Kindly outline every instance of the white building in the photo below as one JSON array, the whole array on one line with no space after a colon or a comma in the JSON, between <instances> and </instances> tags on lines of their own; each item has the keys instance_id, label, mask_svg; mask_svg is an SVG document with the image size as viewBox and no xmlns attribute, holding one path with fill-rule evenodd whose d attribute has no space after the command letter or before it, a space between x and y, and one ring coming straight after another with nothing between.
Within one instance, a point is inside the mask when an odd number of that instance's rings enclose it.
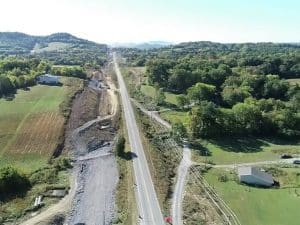
<instances>
[{"instance_id":1,"label":"white building","mask_svg":"<svg viewBox=\"0 0 300 225\"><path fill-rule=\"evenodd\" d=\"M245 166L241 167L238 167L238 175L240 182L246 183L252 185L262 186L269 187L273 185L274 183L274 181L272 175L269 174L260 170L257 168L249 166Z\"/></svg>"},{"instance_id":2,"label":"white building","mask_svg":"<svg viewBox=\"0 0 300 225\"><path fill-rule=\"evenodd\" d=\"M45 75L40 75L37 79L38 83L45 84L59 84L60 82L60 78L57 76L56 76L49 74L43 74Z\"/></svg>"}]
</instances>

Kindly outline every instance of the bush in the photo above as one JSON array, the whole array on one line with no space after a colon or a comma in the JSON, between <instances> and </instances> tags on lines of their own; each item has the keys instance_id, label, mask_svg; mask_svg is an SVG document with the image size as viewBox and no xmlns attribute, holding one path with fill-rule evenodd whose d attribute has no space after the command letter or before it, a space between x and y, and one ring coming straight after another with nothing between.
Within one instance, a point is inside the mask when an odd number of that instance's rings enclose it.
<instances>
[{"instance_id":1,"label":"bush","mask_svg":"<svg viewBox=\"0 0 300 225\"><path fill-rule=\"evenodd\" d=\"M44 168L39 170L38 170L33 173L29 178L32 185L44 183L53 183L57 180L57 176L58 170L55 168Z\"/></svg>"},{"instance_id":2,"label":"bush","mask_svg":"<svg viewBox=\"0 0 300 225\"><path fill-rule=\"evenodd\" d=\"M68 169L72 168L72 166L69 158L62 157L58 159L54 162L54 167L59 170L59 171Z\"/></svg>"},{"instance_id":3,"label":"bush","mask_svg":"<svg viewBox=\"0 0 300 225\"><path fill-rule=\"evenodd\" d=\"M120 135L118 138L116 145L116 151L118 156L124 156L125 152L125 143L126 141L123 135Z\"/></svg>"},{"instance_id":4,"label":"bush","mask_svg":"<svg viewBox=\"0 0 300 225\"><path fill-rule=\"evenodd\" d=\"M227 175L225 174L220 174L218 177L218 181L223 182L227 182L229 179Z\"/></svg>"}]
</instances>

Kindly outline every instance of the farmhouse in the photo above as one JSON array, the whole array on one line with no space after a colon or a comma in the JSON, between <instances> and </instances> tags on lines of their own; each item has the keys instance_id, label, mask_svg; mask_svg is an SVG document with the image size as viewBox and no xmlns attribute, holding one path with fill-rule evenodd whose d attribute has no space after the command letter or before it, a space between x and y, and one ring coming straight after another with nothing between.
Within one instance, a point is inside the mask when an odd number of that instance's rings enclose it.
<instances>
[{"instance_id":1,"label":"farmhouse","mask_svg":"<svg viewBox=\"0 0 300 225\"><path fill-rule=\"evenodd\" d=\"M60 80L58 76L56 76L49 74L43 74L45 75L40 75L37 79L38 83L45 84L59 84L60 82Z\"/></svg>"},{"instance_id":2,"label":"farmhouse","mask_svg":"<svg viewBox=\"0 0 300 225\"><path fill-rule=\"evenodd\" d=\"M246 183L252 185L262 186L269 187L273 185L274 183L274 179L273 181L272 175L269 174L260 170L257 168L249 166L238 167L238 175L240 182Z\"/></svg>"}]
</instances>

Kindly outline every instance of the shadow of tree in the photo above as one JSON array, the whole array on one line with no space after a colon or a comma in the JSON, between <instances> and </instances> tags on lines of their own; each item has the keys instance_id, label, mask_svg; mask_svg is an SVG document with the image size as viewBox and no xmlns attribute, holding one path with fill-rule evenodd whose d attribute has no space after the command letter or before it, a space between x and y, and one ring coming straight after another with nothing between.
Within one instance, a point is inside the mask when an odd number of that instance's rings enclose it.
<instances>
[{"instance_id":1,"label":"shadow of tree","mask_svg":"<svg viewBox=\"0 0 300 225\"><path fill-rule=\"evenodd\" d=\"M194 142L190 142L190 147L195 150L200 154L198 155L205 156L211 156L212 154L210 150L205 146L206 144L202 142L198 141L192 141Z\"/></svg>"},{"instance_id":2,"label":"shadow of tree","mask_svg":"<svg viewBox=\"0 0 300 225\"><path fill-rule=\"evenodd\" d=\"M123 153L118 155L119 157L128 161L132 160L133 159L138 157L136 153L130 151L128 152L123 152Z\"/></svg>"},{"instance_id":3,"label":"shadow of tree","mask_svg":"<svg viewBox=\"0 0 300 225\"><path fill-rule=\"evenodd\" d=\"M276 137L268 137L264 138L264 140L273 144L280 145L295 145L300 144L300 140L296 138L292 137L288 138L290 137L282 137L276 136L278 137L274 136Z\"/></svg>"},{"instance_id":4,"label":"shadow of tree","mask_svg":"<svg viewBox=\"0 0 300 225\"><path fill-rule=\"evenodd\" d=\"M19 198L24 198L26 195L29 189L28 187L27 189L24 189L26 190L10 193L1 193L0 196L0 201L4 203L7 202L8 202L14 199Z\"/></svg>"},{"instance_id":5,"label":"shadow of tree","mask_svg":"<svg viewBox=\"0 0 300 225\"><path fill-rule=\"evenodd\" d=\"M16 91L13 92L6 95L3 95L2 98L6 100L7 101L11 101L15 99ZM1 95L0 97L1 98Z\"/></svg>"}]
</instances>

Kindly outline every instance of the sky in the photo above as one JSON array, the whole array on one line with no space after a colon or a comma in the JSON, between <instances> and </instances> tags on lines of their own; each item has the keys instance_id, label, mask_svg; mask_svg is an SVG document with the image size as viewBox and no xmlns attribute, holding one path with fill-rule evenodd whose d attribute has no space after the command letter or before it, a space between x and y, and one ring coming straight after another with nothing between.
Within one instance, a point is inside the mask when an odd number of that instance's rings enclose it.
<instances>
[{"instance_id":1,"label":"sky","mask_svg":"<svg viewBox=\"0 0 300 225\"><path fill-rule=\"evenodd\" d=\"M300 0L0 0L0 31L15 31L27 33L33 35L46 35L58 32L67 32L80 37L100 43L133 42L160 41L168 41L176 43L191 41L209 41L230 43L235 42L300 42Z\"/></svg>"}]
</instances>

